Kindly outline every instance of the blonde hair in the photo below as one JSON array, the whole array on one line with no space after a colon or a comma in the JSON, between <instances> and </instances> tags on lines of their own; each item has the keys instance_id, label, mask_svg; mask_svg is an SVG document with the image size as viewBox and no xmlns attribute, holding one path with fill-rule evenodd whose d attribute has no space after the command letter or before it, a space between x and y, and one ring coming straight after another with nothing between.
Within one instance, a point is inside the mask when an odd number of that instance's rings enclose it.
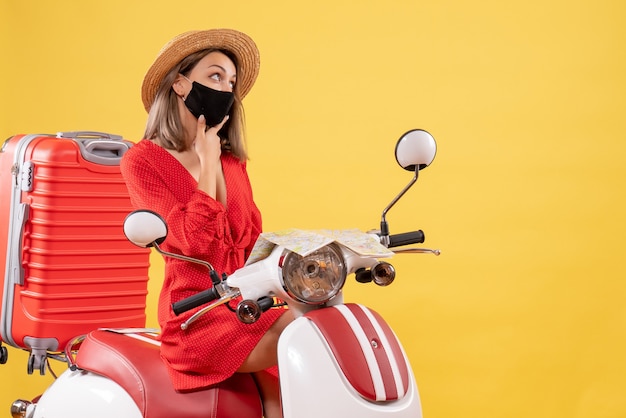
<instances>
[{"instance_id":1,"label":"blonde hair","mask_svg":"<svg viewBox=\"0 0 626 418\"><path fill-rule=\"evenodd\" d=\"M174 91L172 87L177 78L178 74L188 75L201 59L212 52L219 51L231 59L237 68L236 58L230 52L217 49L206 49L189 55L171 69L163 79L158 89L148 115L144 137L153 141L164 148L181 152L188 150L188 145L185 139L185 134L178 107L178 96ZM233 154L242 161L246 161L248 157L245 140L245 116L236 83L234 92L235 100L229 113L230 117L219 133L226 132L226 136L222 142L222 150Z\"/></svg>"}]
</instances>

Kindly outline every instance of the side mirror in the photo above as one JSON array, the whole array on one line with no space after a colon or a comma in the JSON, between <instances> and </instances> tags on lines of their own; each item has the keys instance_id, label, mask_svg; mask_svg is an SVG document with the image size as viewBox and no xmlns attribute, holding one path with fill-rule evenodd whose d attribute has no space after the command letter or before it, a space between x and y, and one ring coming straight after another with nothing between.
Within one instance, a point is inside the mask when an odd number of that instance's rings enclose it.
<instances>
[{"instance_id":1,"label":"side mirror","mask_svg":"<svg viewBox=\"0 0 626 418\"><path fill-rule=\"evenodd\" d=\"M126 218L124 222L124 233L128 240L137 246L145 248L154 246L162 243L165 239L168 232L166 223L160 215L152 211L143 209L131 212Z\"/></svg>"},{"instance_id":2,"label":"side mirror","mask_svg":"<svg viewBox=\"0 0 626 418\"><path fill-rule=\"evenodd\" d=\"M426 131L419 129L415 129L407 132L399 139L396 145L395 152L396 159L399 165L406 170L411 171L421 170L431 164L434 159L436 152L436 143L432 135Z\"/></svg>"}]
</instances>

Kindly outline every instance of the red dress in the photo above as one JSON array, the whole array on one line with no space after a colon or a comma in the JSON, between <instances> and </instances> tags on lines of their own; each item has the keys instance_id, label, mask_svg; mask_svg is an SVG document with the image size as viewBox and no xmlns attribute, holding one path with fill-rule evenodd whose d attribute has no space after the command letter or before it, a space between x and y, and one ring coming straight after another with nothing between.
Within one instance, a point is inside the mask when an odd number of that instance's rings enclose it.
<instances>
[{"instance_id":1,"label":"red dress","mask_svg":"<svg viewBox=\"0 0 626 418\"><path fill-rule=\"evenodd\" d=\"M261 231L261 215L254 202L245 164L231 154L223 151L221 158L227 192L227 208L204 192L197 189L197 182L181 164L166 150L145 138L127 151L121 162L121 169L129 190L133 206L138 209L150 209L160 214L168 224L168 237L161 246L163 250L205 260L211 263L218 273L231 273L243 265ZM225 380L237 370L267 330L284 311L280 309L265 312L258 322L250 325L242 324L226 306L216 308L195 322L184 332L179 326L200 308L194 309L179 316L174 315L171 307L172 303L211 287L211 281L206 267L196 264L165 257L164 281L159 298L158 318L161 329L161 355L167 365L174 387L181 391L205 387Z\"/></svg>"}]
</instances>

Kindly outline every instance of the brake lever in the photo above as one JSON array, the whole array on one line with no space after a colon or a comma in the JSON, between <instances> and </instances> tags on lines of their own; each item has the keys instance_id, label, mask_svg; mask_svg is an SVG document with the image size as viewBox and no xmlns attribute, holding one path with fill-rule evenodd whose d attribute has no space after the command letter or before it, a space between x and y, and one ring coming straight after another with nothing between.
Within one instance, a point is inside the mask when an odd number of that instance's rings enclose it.
<instances>
[{"instance_id":1,"label":"brake lever","mask_svg":"<svg viewBox=\"0 0 626 418\"><path fill-rule=\"evenodd\" d=\"M434 256L439 256L442 252L438 249L416 248L406 248L402 249L393 249L392 251L397 254L404 253L430 253L436 255Z\"/></svg>"},{"instance_id":2,"label":"brake lever","mask_svg":"<svg viewBox=\"0 0 626 418\"><path fill-rule=\"evenodd\" d=\"M229 302L235 298L241 295L240 290L233 288L228 292L223 295L218 299L195 313L189 318L184 322L180 326L183 331L188 329L190 325L203 315L216 307L224 304Z\"/></svg>"}]
</instances>

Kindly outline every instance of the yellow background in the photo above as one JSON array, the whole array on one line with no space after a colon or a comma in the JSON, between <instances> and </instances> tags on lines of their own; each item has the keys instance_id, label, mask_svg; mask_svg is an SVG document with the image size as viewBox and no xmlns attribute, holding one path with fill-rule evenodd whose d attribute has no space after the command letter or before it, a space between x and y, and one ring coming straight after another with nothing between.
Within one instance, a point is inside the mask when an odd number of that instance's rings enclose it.
<instances>
[{"instance_id":1,"label":"yellow background","mask_svg":"<svg viewBox=\"0 0 626 418\"><path fill-rule=\"evenodd\" d=\"M429 130L439 142L436 160L421 176L417 185L387 215L393 233L424 228L428 246L442 248L442 256L401 255L394 258L400 277L388 289L349 284L345 298L369 305L386 317L403 341L420 387L425 418L479 417L626 417L626 286L624 270L625 209L626 5L622 0L431 1L403 0L230 1L58 1L0 0L0 136L66 130L102 130L139 140L146 120L139 93L142 76L161 46L172 36L192 28L233 27L249 33L257 42L263 58L259 81L245 101L251 156L250 173L267 231L285 228L377 228L382 210L411 178L396 165L393 152L396 139L412 127ZM52 377L26 374L26 355L11 348L9 363L0 367L0 411L6 411L14 398L36 396ZM152 325L161 264L155 257L149 312Z\"/></svg>"}]
</instances>

